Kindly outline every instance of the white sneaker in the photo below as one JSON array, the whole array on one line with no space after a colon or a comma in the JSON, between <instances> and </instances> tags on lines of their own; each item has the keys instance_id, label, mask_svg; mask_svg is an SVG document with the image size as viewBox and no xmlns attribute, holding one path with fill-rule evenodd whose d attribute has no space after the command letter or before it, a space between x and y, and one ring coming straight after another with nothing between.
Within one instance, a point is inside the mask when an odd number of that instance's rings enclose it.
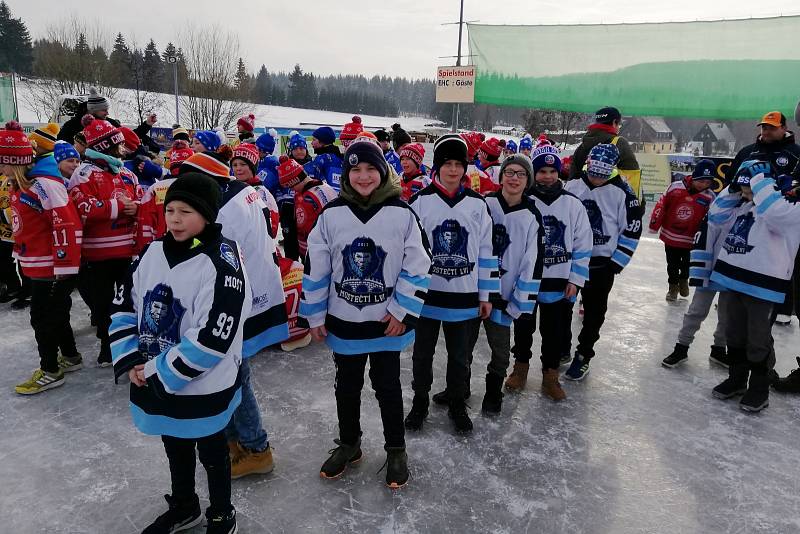
<instances>
[{"instance_id":1,"label":"white sneaker","mask_svg":"<svg viewBox=\"0 0 800 534\"><path fill-rule=\"evenodd\" d=\"M790 315L782 314L778 314L775 321L776 323L782 326L789 326L791 323L791 317Z\"/></svg>"}]
</instances>

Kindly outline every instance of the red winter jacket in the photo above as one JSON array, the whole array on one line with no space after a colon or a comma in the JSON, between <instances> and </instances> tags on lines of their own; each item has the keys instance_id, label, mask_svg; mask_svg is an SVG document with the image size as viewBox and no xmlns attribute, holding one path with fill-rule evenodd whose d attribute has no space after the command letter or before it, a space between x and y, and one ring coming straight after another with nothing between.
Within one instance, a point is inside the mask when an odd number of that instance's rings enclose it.
<instances>
[{"instance_id":1,"label":"red winter jacket","mask_svg":"<svg viewBox=\"0 0 800 534\"><path fill-rule=\"evenodd\" d=\"M307 239L318 217L325 205L336 198L338 194L331 186L318 180L312 180L304 186L302 191L295 194L295 216L297 227L297 234L300 254L304 259L307 249Z\"/></svg>"},{"instance_id":2,"label":"red winter jacket","mask_svg":"<svg viewBox=\"0 0 800 534\"><path fill-rule=\"evenodd\" d=\"M126 168L122 168L117 175L91 164L84 164L75 171L71 178L68 187L70 195L83 221L84 231L82 254L85 261L100 261L121 258L131 258L135 253L136 217L122 214L123 205L119 198L125 196L137 202L141 197L141 191L136 176Z\"/></svg>"},{"instance_id":3,"label":"red winter jacket","mask_svg":"<svg viewBox=\"0 0 800 534\"><path fill-rule=\"evenodd\" d=\"M418 171L418 174L408 177L403 173L400 178L401 192L401 199L407 202L416 193L428 186L431 182L430 178L422 171Z\"/></svg>"},{"instance_id":4,"label":"red winter jacket","mask_svg":"<svg viewBox=\"0 0 800 534\"><path fill-rule=\"evenodd\" d=\"M18 260L25 275L37 279L51 279L57 276L74 275L78 273L80 262L82 229L80 218L74 205L70 202L68 194L54 161L51 157L38 161L27 176L34 179L32 185L26 192L15 188L11 194L12 223L14 238L14 255ZM48 169L48 158L52 164Z\"/></svg>"},{"instance_id":5,"label":"red winter jacket","mask_svg":"<svg viewBox=\"0 0 800 534\"><path fill-rule=\"evenodd\" d=\"M137 254L150 242L160 238L166 233L166 226L164 208L164 202L167 190L172 183L177 179L173 177L158 181L151 185L142 197L140 206L137 215L136 250Z\"/></svg>"},{"instance_id":6,"label":"red winter jacket","mask_svg":"<svg viewBox=\"0 0 800 534\"><path fill-rule=\"evenodd\" d=\"M660 238L666 245L678 248L691 249L695 235L716 195L709 189L701 192L691 193L691 177L684 178L686 179L673 182L658 201L652 213L649 227L651 232L655 232L661 229Z\"/></svg>"}]
</instances>

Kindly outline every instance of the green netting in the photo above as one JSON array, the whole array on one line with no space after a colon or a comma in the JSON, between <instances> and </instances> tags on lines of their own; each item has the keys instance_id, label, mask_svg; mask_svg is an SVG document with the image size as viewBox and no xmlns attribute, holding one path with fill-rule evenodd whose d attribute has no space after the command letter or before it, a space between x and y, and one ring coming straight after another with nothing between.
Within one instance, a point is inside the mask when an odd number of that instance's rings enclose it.
<instances>
[{"instance_id":1,"label":"green netting","mask_svg":"<svg viewBox=\"0 0 800 534\"><path fill-rule=\"evenodd\" d=\"M800 33L800 16L728 21L599 25L537 26L498 26L469 24L469 44L472 61L477 67L475 101L479 103L576 111L589 113L607 104L619 107L624 114L729 119L754 119L775 108L791 115L800 94L800 55L794 41Z\"/></svg>"},{"instance_id":2,"label":"green netting","mask_svg":"<svg viewBox=\"0 0 800 534\"><path fill-rule=\"evenodd\" d=\"M0 122L4 122L17 118L17 114L16 105L14 97L14 92L12 74L0 73Z\"/></svg>"}]
</instances>

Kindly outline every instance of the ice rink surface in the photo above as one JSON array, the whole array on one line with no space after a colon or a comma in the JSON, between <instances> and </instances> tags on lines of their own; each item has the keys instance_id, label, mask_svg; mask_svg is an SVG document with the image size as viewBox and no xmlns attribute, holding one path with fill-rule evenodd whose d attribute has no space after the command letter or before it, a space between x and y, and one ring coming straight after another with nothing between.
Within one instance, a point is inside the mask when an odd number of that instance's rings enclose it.
<instances>
[{"instance_id":1,"label":"ice rink surface","mask_svg":"<svg viewBox=\"0 0 800 534\"><path fill-rule=\"evenodd\" d=\"M607 318L588 377L581 383L565 382L568 399L558 405L541 396L538 360L533 359L528 387L522 394L506 395L502 415L489 418L479 413L489 352L483 337L476 349L469 402L476 430L469 438L455 435L445 410L434 405L423 431L406 435L413 480L400 491L387 490L378 471L385 459L378 407L369 385L365 386L362 409L364 461L338 481L320 480L318 472L337 434L333 384L334 370L329 350L318 344L290 354L270 350L252 359L254 385L275 454L276 468L272 475L247 477L233 482L233 502L238 511L240 532L379 532L614 533L800 533L800 398L772 393L768 410L754 416L741 411L735 400L721 401L711 397L711 390L727 373L707 360L715 314L703 326L684 365L671 371L660 366L660 360L671 351L688 300L667 304L663 244L649 236L643 239L632 263L616 281ZM88 368L71 374L63 387L31 398L16 395L12 389L39 364L27 313L1 309L4 342L0 371L0 533L46 533L137 533L166 508L162 495L169 492L168 468L160 439L139 434L130 421L127 384L114 385L111 370L94 367L98 345L76 292L73 323ZM791 327L774 327L780 376L794 368L800 338L796 319ZM408 351L401 360L406 411L410 407L411 359ZM445 355L441 337L435 365L435 392L443 386ZM207 506L204 472L198 462L198 489L203 507ZM573 329L576 336L580 325L576 312Z\"/></svg>"}]
</instances>

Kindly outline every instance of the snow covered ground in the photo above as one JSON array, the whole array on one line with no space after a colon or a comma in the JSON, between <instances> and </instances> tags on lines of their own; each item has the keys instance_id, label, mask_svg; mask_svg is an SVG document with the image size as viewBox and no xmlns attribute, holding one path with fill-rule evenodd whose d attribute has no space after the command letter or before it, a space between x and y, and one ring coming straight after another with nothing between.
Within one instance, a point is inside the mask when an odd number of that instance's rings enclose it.
<instances>
[{"instance_id":1,"label":"snow covered ground","mask_svg":"<svg viewBox=\"0 0 800 534\"><path fill-rule=\"evenodd\" d=\"M662 243L646 236L629 267L616 281L592 372L583 383L565 383L568 399L556 405L538 393L538 365L532 365L531 380L525 393L506 396L502 415L490 418L480 414L484 370L490 356L484 340L477 347L472 376L474 434L468 438L455 435L444 410L435 406L423 431L406 436L413 478L406 488L393 492L382 486L384 453L377 404L368 385L363 395L364 461L338 481L321 480L317 474L337 434L330 351L318 344L291 354L268 351L253 360L254 385L275 452L275 473L233 481L233 497L243 533L288 532L459 532L608 534L749 533L787 533L800 531L797 445L800 441L800 398L771 394L771 406L759 415L744 414L735 402L712 399L711 388L725 378L725 371L707 362L714 318L702 328L685 365L672 371L662 368L658 362L671 350L687 301L666 304ZM93 366L98 345L90 330L85 308L75 294L74 325L88 368L70 375L64 387L30 398L15 395L12 388L38 364L27 312L0 311L4 328L4 349L0 358L0 531L11 533L136 533L164 509L163 493L169 492L169 476L160 439L141 435L132 426L127 404L128 384L114 385L111 370ZM774 328L780 375L795 367L798 325ZM408 352L401 359L406 410L410 404L411 360ZM435 391L443 385L445 354L441 339L435 367ZM207 506L204 474L198 464L198 488L203 506ZM573 327L576 334L580 324L576 314Z\"/></svg>"}]
</instances>

